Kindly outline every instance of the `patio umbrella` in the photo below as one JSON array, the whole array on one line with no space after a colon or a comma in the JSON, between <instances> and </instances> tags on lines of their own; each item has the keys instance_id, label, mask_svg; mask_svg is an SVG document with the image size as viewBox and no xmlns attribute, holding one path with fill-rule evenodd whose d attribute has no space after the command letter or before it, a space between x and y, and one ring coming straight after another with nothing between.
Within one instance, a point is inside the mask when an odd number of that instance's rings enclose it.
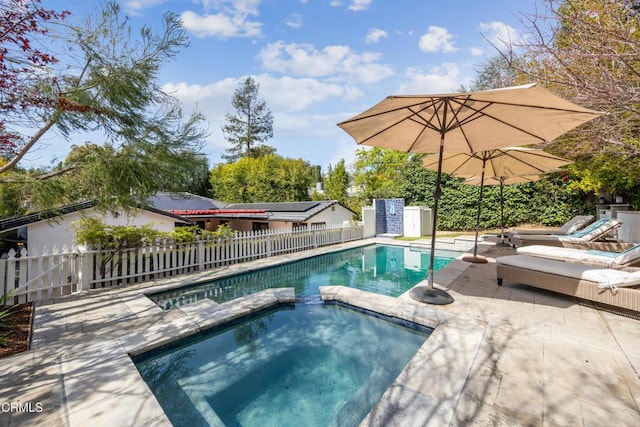
<instances>
[{"instance_id":1,"label":"patio umbrella","mask_svg":"<svg viewBox=\"0 0 640 427\"><path fill-rule=\"evenodd\" d=\"M552 140L564 133L601 115L603 113L581 107L556 95L535 84L484 91L430 95L389 96L364 112L338 124L345 131L359 144L410 152L436 153L453 152L474 152L503 147L536 144ZM435 304L445 304L454 301L449 294L433 287L433 273L438 204L440 195L441 171L438 170L434 194L433 220L430 264L428 270L428 284L426 290L422 290L421 300Z\"/></svg>"},{"instance_id":2,"label":"patio umbrella","mask_svg":"<svg viewBox=\"0 0 640 427\"><path fill-rule=\"evenodd\" d=\"M480 176L473 176L466 179L464 183L471 185L500 185L500 204L501 230L500 241L495 245L500 246L511 246L504 242L504 202L503 191L504 185L509 185L519 183L523 183L534 182L541 179L542 175L527 175L525 176L515 176L485 177L482 181Z\"/></svg>"},{"instance_id":3,"label":"patio umbrella","mask_svg":"<svg viewBox=\"0 0 640 427\"><path fill-rule=\"evenodd\" d=\"M483 151L475 153L450 153L444 154L441 160L439 155L428 156L423 159L423 167L463 177L479 176L480 192L478 202L476 223L474 251L472 257L466 257L462 259L471 262L487 262L485 258L477 256L477 251L480 215L485 179L491 178L495 179L542 174L558 171L560 167L570 164L571 162L538 149L515 147L509 147Z\"/></svg>"}]
</instances>

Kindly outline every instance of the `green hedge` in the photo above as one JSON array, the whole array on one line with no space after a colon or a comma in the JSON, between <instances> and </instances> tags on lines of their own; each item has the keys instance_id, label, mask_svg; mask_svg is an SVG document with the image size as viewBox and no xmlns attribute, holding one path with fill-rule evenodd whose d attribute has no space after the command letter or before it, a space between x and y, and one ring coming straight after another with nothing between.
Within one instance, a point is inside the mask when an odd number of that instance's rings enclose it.
<instances>
[{"instance_id":1,"label":"green hedge","mask_svg":"<svg viewBox=\"0 0 640 427\"><path fill-rule=\"evenodd\" d=\"M596 211L593 203L588 203L588 196L580 191L571 191L559 174L552 174L539 181L531 183L509 185L504 187L504 216L505 228L527 223L549 226L559 226L574 216L581 214L592 214ZM466 184L463 179L444 174L442 180L442 194L439 205L438 222L438 230L466 231L475 229L479 193L480 187ZM402 196L405 200L406 205L421 205L434 207L433 191L435 184L435 172L422 168L420 164L407 169ZM485 186L483 192L483 200L480 219L480 229L494 229L500 227L500 186Z\"/></svg>"}]
</instances>

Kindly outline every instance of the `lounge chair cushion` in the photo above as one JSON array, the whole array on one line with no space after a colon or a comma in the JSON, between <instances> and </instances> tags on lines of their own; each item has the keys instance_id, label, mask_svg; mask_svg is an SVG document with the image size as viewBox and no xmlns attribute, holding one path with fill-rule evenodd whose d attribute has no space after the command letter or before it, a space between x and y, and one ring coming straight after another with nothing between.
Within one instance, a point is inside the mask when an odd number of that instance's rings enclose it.
<instances>
[{"instance_id":1,"label":"lounge chair cushion","mask_svg":"<svg viewBox=\"0 0 640 427\"><path fill-rule=\"evenodd\" d=\"M604 218L589 225L580 231L570 235L514 235L511 240L513 246L525 246L535 244L561 246L563 242L570 243L591 242L603 237L622 224L621 220L615 219Z\"/></svg>"},{"instance_id":2,"label":"lounge chair cushion","mask_svg":"<svg viewBox=\"0 0 640 427\"><path fill-rule=\"evenodd\" d=\"M580 215L574 217L558 228L536 229L535 228L527 229L518 228L507 230L507 236L520 235L549 235L553 234L562 235L566 235L574 233L595 220L593 215Z\"/></svg>"},{"instance_id":3,"label":"lounge chair cushion","mask_svg":"<svg viewBox=\"0 0 640 427\"><path fill-rule=\"evenodd\" d=\"M556 234L560 234L567 235L572 234L585 227L594 220L594 215L585 215L583 216L576 216L567 222L562 226L558 230Z\"/></svg>"},{"instance_id":4,"label":"lounge chair cushion","mask_svg":"<svg viewBox=\"0 0 640 427\"><path fill-rule=\"evenodd\" d=\"M598 283L600 288L605 288L610 287L614 289L618 287L632 287L640 285L640 271L631 273L626 271L607 269L593 269L584 271L581 278L593 282Z\"/></svg>"},{"instance_id":5,"label":"lounge chair cushion","mask_svg":"<svg viewBox=\"0 0 640 427\"><path fill-rule=\"evenodd\" d=\"M632 247L622 252L613 252L594 250L546 246L544 245L534 245L521 247L517 249L518 254L528 255L571 262L584 262L609 266L630 266L640 263L640 244Z\"/></svg>"},{"instance_id":6,"label":"lounge chair cushion","mask_svg":"<svg viewBox=\"0 0 640 427\"><path fill-rule=\"evenodd\" d=\"M584 280L596 283L600 288L611 288L613 292L618 287L631 287L640 285L640 271L634 272L630 272L614 269L598 268L591 265L563 262L558 260L548 259L526 255L513 255L500 257L496 259L497 263L523 269L538 271L561 276Z\"/></svg>"},{"instance_id":7,"label":"lounge chair cushion","mask_svg":"<svg viewBox=\"0 0 640 427\"><path fill-rule=\"evenodd\" d=\"M614 264L621 265L625 265L638 263L640 259L640 244L638 244L618 254L613 261Z\"/></svg>"},{"instance_id":8,"label":"lounge chair cushion","mask_svg":"<svg viewBox=\"0 0 640 427\"><path fill-rule=\"evenodd\" d=\"M581 239L588 240L592 240L605 233L611 229L614 224L621 224L621 221L615 219L603 218L589 225L583 229L572 234L567 236L568 237Z\"/></svg>"},{"instance_id":9,"label":"lounge chair cushion","mask_svg":"<svg viewBox=\"0 0 640 427\"><path fill-rule=\"evenodd\" d=\"M618 253L592 250L587 250L572 248L558 247L542 245L532 245L517 248L517 253L523 255L529 255L549 259L572 262L587 262L608 265L612 264Z\"/></svg>"}]
</instances>

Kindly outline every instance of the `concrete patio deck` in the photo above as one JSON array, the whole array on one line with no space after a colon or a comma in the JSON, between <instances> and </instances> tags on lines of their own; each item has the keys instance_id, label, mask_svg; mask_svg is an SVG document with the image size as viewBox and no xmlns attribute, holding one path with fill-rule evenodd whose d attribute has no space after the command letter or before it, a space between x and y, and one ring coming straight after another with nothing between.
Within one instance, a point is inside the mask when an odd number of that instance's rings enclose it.
<instances>
[{"instance_id":1,"label":"concrete patio deck","mask_svg":"<svg viewBox=\"0 0 640 427\"><path fill-rule=\"evenodd\" d=\"M471 264L458 259L434 275L437 286L449 289L455 303L444 306L430 306L414 301L405 294L395 299L341 287L323 288L323 299L341 301L437 327L432 335L361 425L371 426L470 425L593 426L640 426L640 321L581 305L571 298L520 285L496 286L495 257L514 253L512 248L481 244L480 251L491 261L486 264ZM168 420L128 357L167 342L294 297L288 289L269 290L223 304L203 301L164 312L143 295L144 289L174 286L196 278L192 275L120 288L95 291L37 305L32 350L0 361L0 426L170 425ZM300 258L300 253L255 261L197 275L199 279L235 273ZM305 256L356 246L364 242L308 251Z\"/></svg>"}]
</instances>

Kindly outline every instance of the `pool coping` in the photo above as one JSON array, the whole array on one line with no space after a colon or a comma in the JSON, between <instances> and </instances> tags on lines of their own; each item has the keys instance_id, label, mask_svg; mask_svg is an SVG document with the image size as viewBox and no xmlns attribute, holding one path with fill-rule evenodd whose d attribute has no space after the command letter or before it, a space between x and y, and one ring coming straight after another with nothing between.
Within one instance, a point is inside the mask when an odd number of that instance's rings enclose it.
<instances>
[{"instance_id":1,"label":"pool coping","mask_svg":"<svg viewBox=\"0 0 640 427\"><path fill-rule=\"evenodd\" d=\"M374 312L433 328L433 332L409 362L362 422L360 426L421 425L450 425L455 414L455 410L471 371L472 365L480 350L480 346L484 337L486 324L478 320L452 314L436 307L405 299L395 298L341 286L320 287L323 301L336 301ZM456 348L455 359L451 358L451 347Z\"/></svg>"},{"instance_id":2,"label":"pool coping","mask_svg":"<svg viewBox=\"0 0 640 427\"><path fill-rule=\"evenodd\" d=\"M435 307L343 286L321 286L320 291L323 302L337 302L376 313L433 328L433 332L416 353L360 425L402 425L406 422L422 421L437 424L449 424L455 413L455 409L484 336L485 325L476 320L452 315ZM112 354L115 360L123 361L125 354L128 359L118 377L134 389L146 391L128 398L127 407L136 410L143 407L151 409L149 413L163 414L145 421L164 424L169 421L134 365L131 358L184 338L277 305L295 302L294 288L276 288L263 291L220 304L205 300L177 308L187 316L155 324L150 328L130 334L120 338L121 354ZM457 359L451 360L447 357L446 348L457 347ZM68 401L69 405L99 406L82 398L78 402ZM104 354L95 355L101 365L105 363ZM126 417L120 407L118 417ZM428 371L433 374L428 376L423 373Z\"/></svg>"}]
</instances>

